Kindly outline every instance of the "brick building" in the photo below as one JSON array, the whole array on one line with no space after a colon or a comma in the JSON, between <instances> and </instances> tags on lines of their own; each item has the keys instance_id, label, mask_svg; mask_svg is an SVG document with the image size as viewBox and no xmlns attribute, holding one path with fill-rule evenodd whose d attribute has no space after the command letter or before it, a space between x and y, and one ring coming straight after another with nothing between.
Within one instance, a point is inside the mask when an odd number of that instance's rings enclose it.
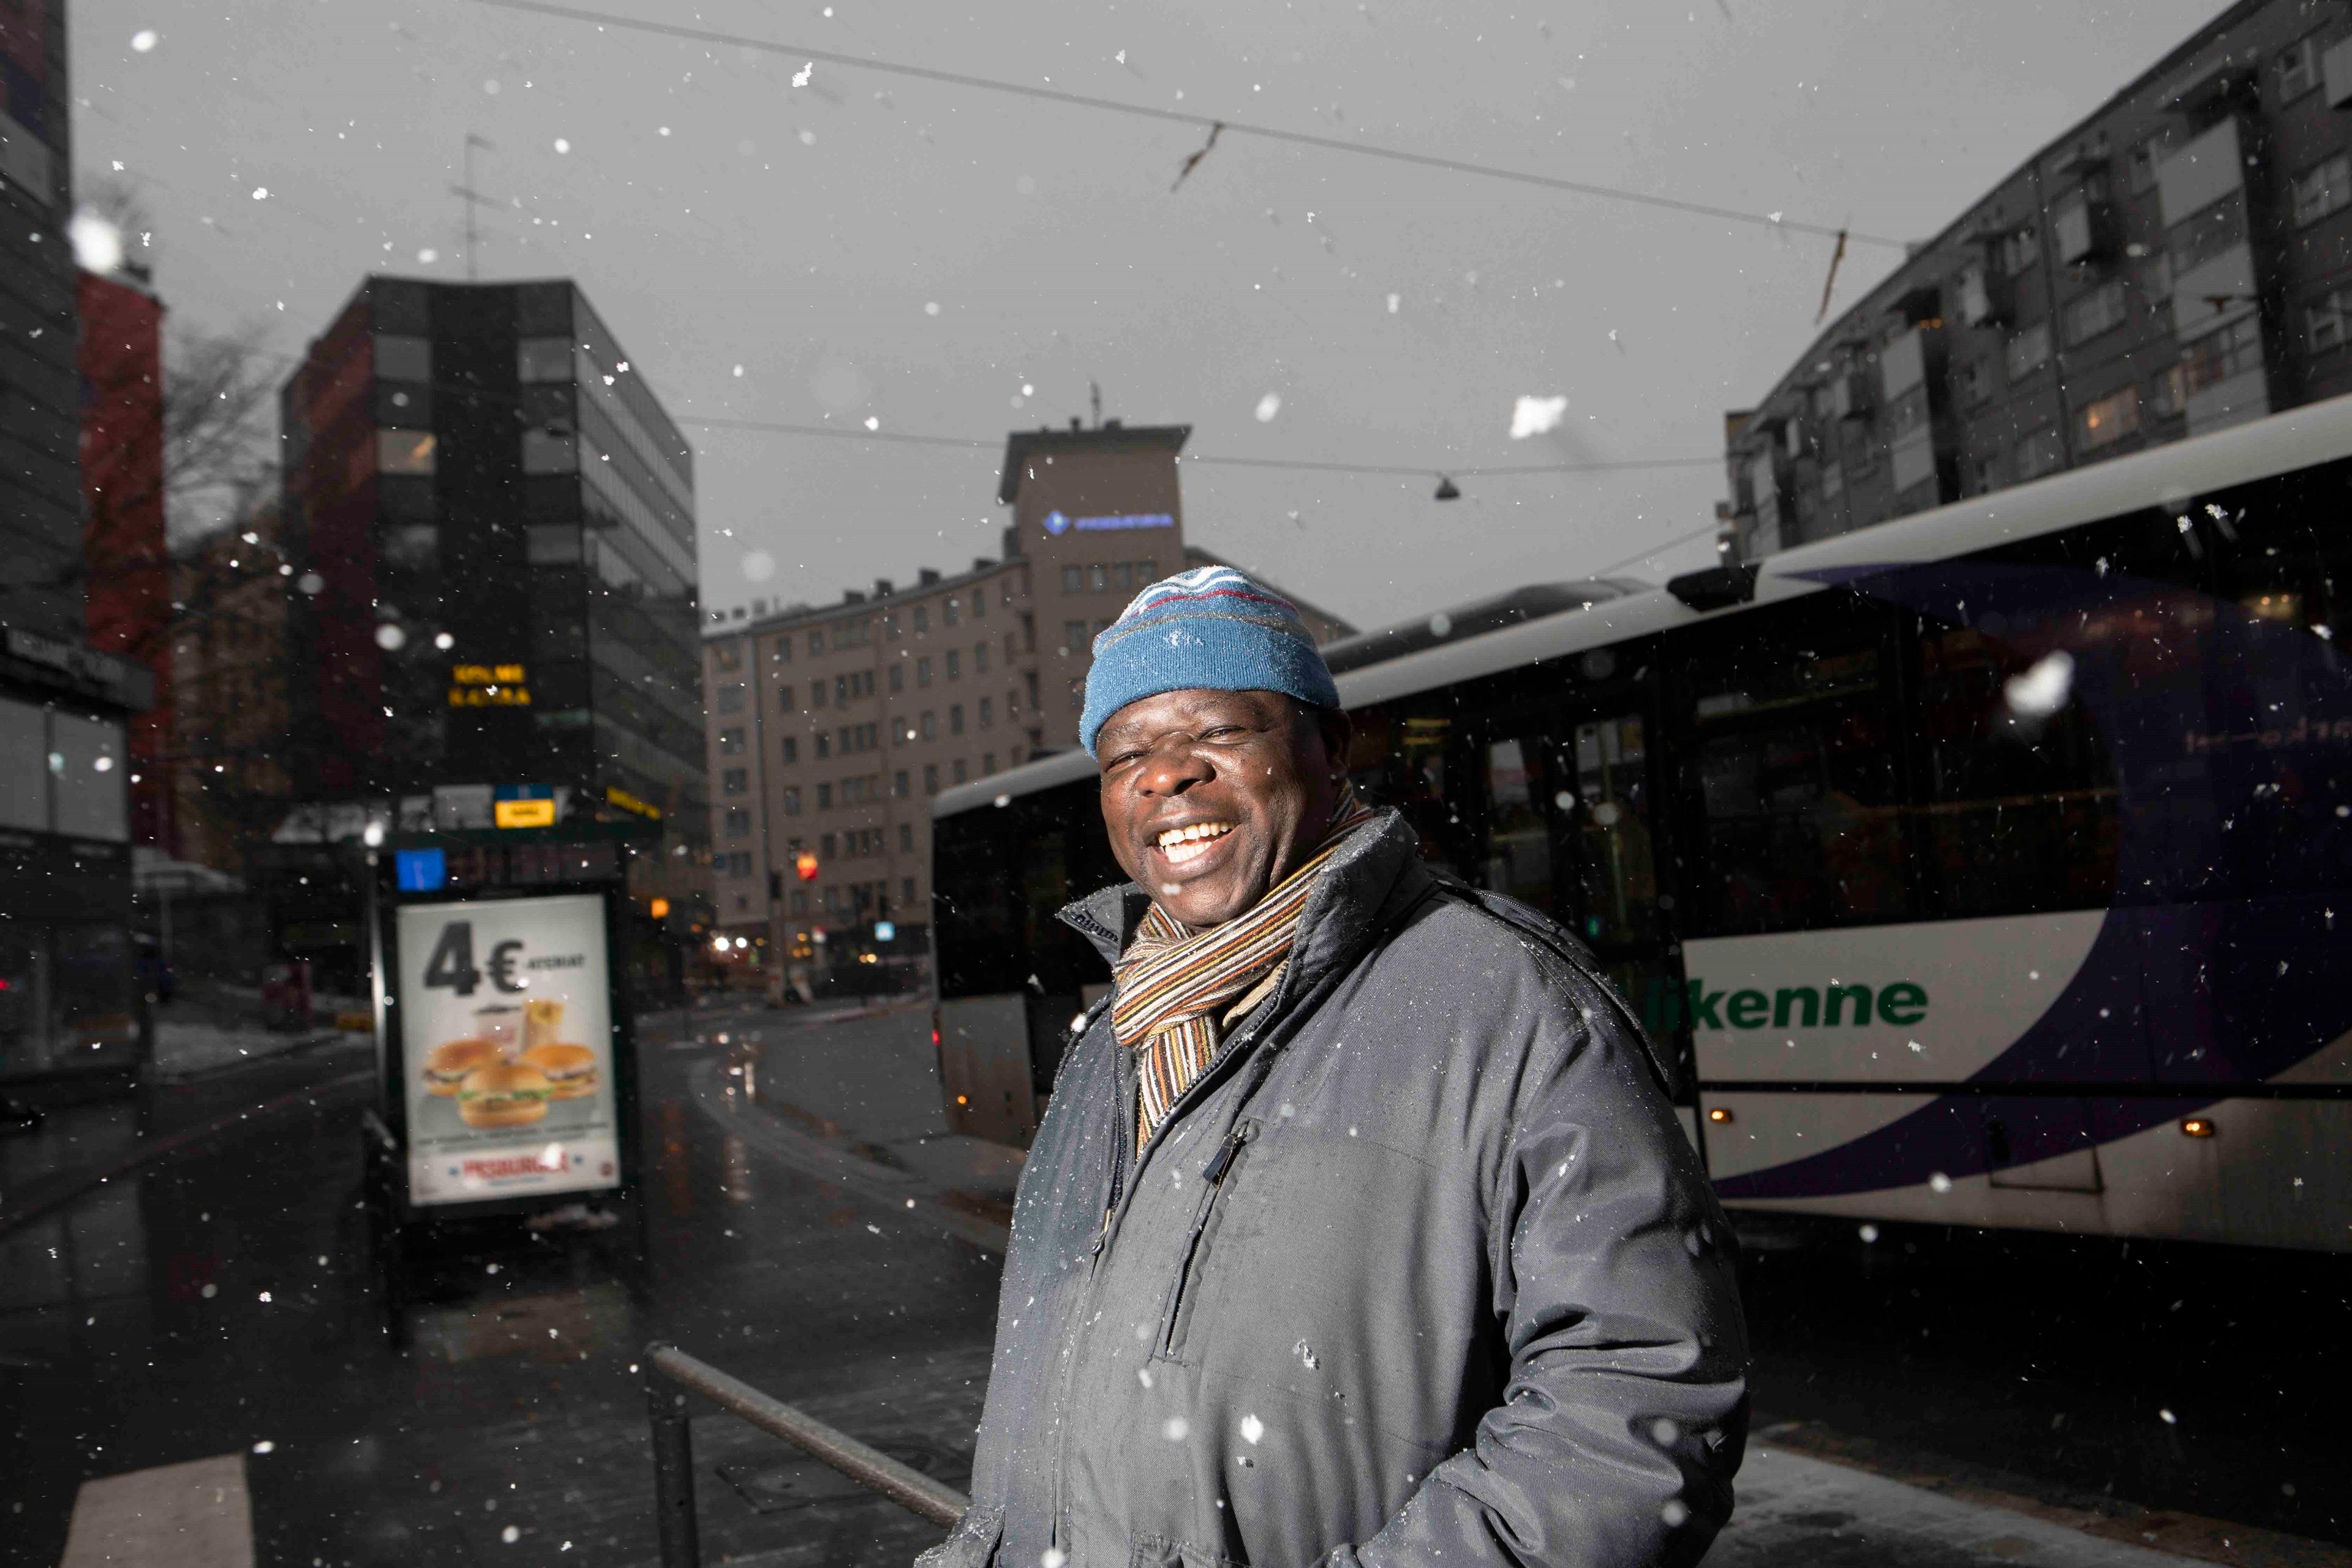
<instances>
[{"instance_id":1,"label":"brick building","mask_svg":"<svg viewBox=\"0 0 2352 1568\"><path fill-rule=\"evenodd\" d=\"M2316 0L2241 0L2011 174L1829 327L1759 404L1727 416L1730 552L1743 560L2352 390L2352 11Z\"/></svg>"},{"instance_id":2,"label":"brick building","mask_svg":"<svg viewBox=\"0 0 2352 1568\"><path fill-rule=\"evenodd\" d=\"M912 586L882 581L825 606L795 606L708 628L704 656L715 896L721 932L781 945L790 962L814 966L923 952L929 903L929 799L941 790L1074 745L1091 640L1141 587L1163 575L1217 559L1185 542L1176 461L1189 427L1125 427L1112 421L1095 428L1016 432L1009 437L997 499L1013 509L1002 558L981 558L953 575L925 569ZM1350 635L1347 623L1301 604L1320 641Z\"/></svg>"}]
</instances>

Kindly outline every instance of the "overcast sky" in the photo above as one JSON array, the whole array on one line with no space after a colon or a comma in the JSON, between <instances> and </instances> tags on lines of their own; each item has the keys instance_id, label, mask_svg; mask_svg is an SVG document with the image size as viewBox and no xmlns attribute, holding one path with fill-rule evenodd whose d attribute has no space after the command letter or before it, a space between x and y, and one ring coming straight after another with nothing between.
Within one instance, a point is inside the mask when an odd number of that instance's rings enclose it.
<instances>
[{"instance_id":1,"label":"overcast sky","mask_svg":"<svg viewBox=\"0 0 2352 1568\"><path fill-rule=\"evenodd\" d=\"M574 277L674 416L831 424L985 439L976 452L686 426L696 446L704 603L811 599L998 552L997 445L1007 429L1084 414L1091 378L1112 416L1193 426L1193 453L1423 467L1413 479L1187 466L1190 537L1368 626L1527 582L1578 576L1709 525L1720 494L1721 413L1763 393L1811 338L1829 241L1230 134L1171 192L1197 131L821 63L703 45L449 0L72 0L79 177L129 180L152 219L157 288L180 325L215 331L258 323L275 352L296 355L370 270L464 279L460 157L468 130L488 139L476 185L508 205L484 217L482 278ZM2219 10L2218 2L1630 0L1033 5L580 0L591 8L1250 121L1896 237L1924 237ZM1711 461L1636 474L1470 478L1454 503L1431 499L1442 468L1667 458ZM1864 247L1849 253L1835 310L1885 275L1896 254ZM1567 397L1557 431L1510 439L1520 395ZM1702 536L1631 569L1655 577L1712 558Z\"/></svg>"}]
</instances>

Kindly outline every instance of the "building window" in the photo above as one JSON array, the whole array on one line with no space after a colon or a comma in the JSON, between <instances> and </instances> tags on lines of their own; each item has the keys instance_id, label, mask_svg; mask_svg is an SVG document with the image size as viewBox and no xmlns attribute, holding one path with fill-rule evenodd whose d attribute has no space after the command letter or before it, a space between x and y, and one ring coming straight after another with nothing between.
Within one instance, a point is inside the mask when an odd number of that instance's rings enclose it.
<instances>
[{"instance_id":1,"label":"building window","mask_svg":"<svg viewBox=\"0 0 2352 1568\"><path fill-rule=\"evenodd\" d=\"M2169 300L2172 293L2172 274L2171 258L2168 252L2161 252L2142 261L2134 270L2134 282L2153 306Z\"/></svg>"},{"instance_id":2,"label":"building window","mask_svg":"<svg viewBox=\"0 0 2352 1568\"><path fill-rule=\"evenodd\" d=\"M982 773L984 777L996 772L996 754L992 752L983 752L982 763Z\"/></svg>"},{"instance_id":3,"label":"building window","mask_svg":"<svg viewBox=\"0 0 2352 1568\"><path fill-rule=\"evenodd\" d=\"M902 906L911 908L916 901L915 882L914 878L908 877L901 879L901 899Z\"/></svg>"},{"instance_id":4,"label":"building window","mask_svg":"<svg viewBox=\"0 0 2352 1568\"><path fill-rule=\"evenodd\" d=\"M742 806L730 806L725 809L724 823L725 837L731 839L748 837L751 832L751 815L747 808Z\"/></svg>"},{"instance_id":5,"label":"building window","mask_svg":"<svg viewBox=\"0 0 2352 1568\"><path fill-rule=\"evenodd\" d=\"M792 638L788 635L775 640L771 646L771 660L774 663L790 663L792 658Z\"/></svg>"},{"instance_id":6,"label":"building window","mask_svg":"<svg viewBox=\"0 0 2352 1568\"><path fill-rule=\"evenodd\" d=\"M780 713L790 713L794 711L794 689L790 684L779 686L775 689L777 695L777 707Z\"/></svg>"},{"instance_id":7,"label":"building window","mask_svg":"<svg viewBox=\"0 0 2352 1568\"><path fill-rule=\"evenodd\" d=\"M923 773L925 792L927 795L937 795L940 787L938 768L936 764L926 764Z\"/></svg>"},{"instance_id":8,"label":"building window","mask_svg":"<svg viewBox=\"0 0 2352 1568\"><path fill-rule=\"evenodd\" d=\"M2148 404L2151 414L2158 417L2173 417L2181 415L2185 409L2186 389L2183 367L2177 363L2159 374L2152 384Z\"/></svg>"},{"instance_id":9,"label":"building window","mask_svg":"<svg viewBox=\"0 0 2352 1568\"><path fill-rule=\"evenodd\" d=\"M916 683L919 688L929 686L932 679L932 665L929 656L924 656L917 658Z\"/></svg>"},{"instance_id":10,"label":"building window","mask_svg":"<svg viewBox=\"0 0 2352 1568\"><path fill-rule=\"evenodd\" d=\"M835 858L837 845L836 836L829 832L822 836L820 841L820 855L822 859L828 862Z\"/></svg>"},{"instance_id":11,"label":"building window","mask_svg":"<svg viewBox=\"0 0 2352 1568\"><path fill-rule=\"evenodd\" d=\"M744 752L746 731L740 727L720 730L719 737L719 749L721 755L740 755Z\"/></svg>"},{"instance_id":12,"label":"building window","mask_svg":"<svg viewBox=\"0 0 2352 1568\"><path fill-rule=\"evenodd\" d=\"M2070 346L2083 343L2125 322L2127 313L2124 287L2120 279L2111 280L2070 302L2064 309L2065 334Z\"/></svg>"},{"instance_id":13,"label":"building window","mask_svg":"<svg viewBox=\"0 0 2352 1568\"><path fill-rule=\"evenodd\" d=\"M827 705L827 688L822 680L812 681L809 690L809 702L812 709L822 709Z\"/></svg>"},{"instance_id":14,"label":"building window","mask_svg":"<svg viewBox=\"0 0 2352 1568\"><path fill-rule=\"evenodd\" d=\"M2003 237L1998 245L2001 268L2006 275L2015 276L2027 270L2038 262L2040 256L2040 243L2037 230L2030 225Z\"/></svg>"},{"instance_id":15,"label":"building window","mask_svg":"<svg viewBox=\"0 0 2352 1568\"><path fill-rule=\"evenodd\" d=\"M950 706L950 734L960 735L963 733L965 726L964 709L961 703Z\"/></svg>"},{"instance_id":16,"label":"building window","mask_svg":"<svg viewBox=\"0 0 2352 1568\"><path fill-rule=\"evenodd\" d=\"M2276 91L2275 103L2280 106L2294 101L2319 85L2320 75L2316 45L2313 37L2305 37L2282 51L2273 60L2273 79Z\"/></svg>"},{"instance_id":17,"label":"building window","mask_svg":"<svg viewBox=\"0 0 2352 1568\"><path fill-rule=\"evenodd\" d=\"M927 711L921 715L920 725L921 739L928 740L937 739L937 720L935 711Z\"/></svg>"},{"instance_id":18,"label":"building window","mask_svg":"<svg viewBox=\"0 0 2352 1568\"><path fill-rule=\"evenodd\" d=\"M795 737L786 736L781 740L781 761L788 765L797 762L797 741Z\"/></svg>"},{"instance_id":19,"label":"building window","mask_svg":"<svg viewBox=\"0 0 2352 1568\"><path fill-rule=\"evenodd\" d=\"M1087 623L1083 620L1072 620L1065 622L1064 636L1065 647L1061 650L1066 654L1076 654L1086 650L1088 643Z\"/></svg>"},{"instance_id":20,"label":"building window","mask_svg":"<svg viewBox=\"0 0 2352 1568\"><path fill-rule=\"evenodd\" d=\"M989 649L986 642L975 645L973 651L974 657L973 662L975 672L981 674L986 674L989 668Z\"/></svg>"},{"instance_id":21,"label":"building window","mask_svg":"<svg viewBox=\"0 0 2352 1568\"><path fill-rule=\"evenodd\" d=\"M889 668L887 681L887 690L894 694L904 690L904 666L894 664Z\"/></svg>"},{"instance_id":22,"label":"building window","mask_svg":"<svg viewBox=\"0 0 2352 1568\"><path fill-rule=\"evenodd\" d=\"M967 763L962 759L955 759L951 764L953 783L960 784L966 782L968 774Z\"/></svg>"},{"instance_id":23,"label":"building window","mask_svg":"<svg viewBox=\"0 0 2352 1568\"><path fill-rule=\"evenodd\" d=\"M947 626L953 626L959 623L960 616L960 600L950 595L941 602L942 624Z\"/></svg>"},{"instance_id":24,"label":"building window","mask_svg":"<svg viewBox=\"0 0 2352 1568\"><path fill-rule=\"evenodd\" d=\"M2087 451L2105 447L2139 429L2139 400L2137 387L2128 385L2081 407L2075 417L2079 447Z\"/></svg>"},{"instance_id":25,"label":"building window","mask_svg":"<svg viewBox=\"0 0 2352 1568\"><path fill-rule=\"evenodd\" d=\"M1984 401L1990 394L1983 365L1976 362L1963 361L1951 365L1950 379L1956 398L1963 407L1972 406Z\"/></svg>"},{"instance_id":26,"label":"building window","mask_svg":"<svg viewBox=\"0 0 2352 1568\"><path fill-rule=\"evenodd\" d=\"M1973 454L1968 460L1969 494L1980 494L1999 489L2000 484L1999 458L1996 453Z\"/></svg>"},{"instance_id":27,"label":"building window","mask_svg":"<svg viewBox=\"0 0 2352 1568\"><path fill-rule=\"evenodd\" d=\"M819 731L814 737L814 756L818 759L825 759L831 755L831 738L828 732Z\"/></svg>"},{"instance_id":28,"label":"building window","mask_svg":"<svg viewBox=\"0 0 2352 1568\"><path fill-rule=\"evenodd\" d=\"M737 680L719 687L717 693L719 710L723 713L740 712L744 709L745 696L745 684Z\"/></svg>"},{"instance_id":29,"label":"building window","mask_svg":"<svg viewBox=\"0 0 2352 1568\"><path fill-rule=\"evenodd\" d=\"M948 679L961 679L961 664L960 650L950 649L944 654L945 672Z\"/></svg>"},{"instance_id":30,"label":"building window","mask_svg":"<svg viewBox=\"0 0 2352 1568\"><path fill-rule=\"evenodd\" d=\"M792 911L795 916L804 915L809 912L809 898L805 889L795 889L792 895Z\"/></svg>"},{"instance_id":31,"label":"building window","mask_svg":"<svg viewBox=\"0 0 2352 1568\"><path fill-rule=\"evenodd\" d=\"M918 635L927 631L929 626L928 606L918 605L913 611L913 629Z\"/></svg>"},{"instance_id":32,"label":"building window","mask_svg":"<svg viewBox=\"0 0 2352 1568\"><path fill-rule=\"evenodd\" d=\"M724 770L722 775L722 788L724 795L738 795L748 793L748 769L738 767Z\"/></svg>"},{"instance_id":33,"label":"building window","mask_svg":"<svg viewBox=\"0 0 2352 1568\"><path fill-rule=\"evenodd\" d=\"M2005 362L2008 379L2013 383L2030 375L2048 362L2050 355L2050 338L2047 322L2039 322L2016 333L2009 339L2005 348Z\"/></svg>"},{"instance_id":34,"label":"building window","mask_svg":"<svg viewBox=\"0 0 2352 1568\"><path fill-rule=\"evenodd\" d=\"M395 475L432 475L436 470L436 437L432 433L408 430L379 430L377 434L378 468L381 473Z\"/></svg>"},{"instance_id":35,"label":"building window","mask_svg":"<svg viewBox=\"0 0 2352 1568\"><path fill-rule=\"evenodd\" d=\"M829 783L820 783L816 787L816 805L819 810L830 809L834 803L833 795L833 785Z\"/></svg>"},{"instance_id":36,"label":"building window","mask_svg":"<svg viewBox=\"0 0 2352 1568\"><path fill-rule=\"evenodd\" d=\"M901 823L898 827L898 848L901 853L912 853L914 847L912 825L908 823Z\"/></svg>"},{"instance_id":37,"label":"building window","mask_svg":"<svg viewBox=\"0 0 2352 1568\"><path fill-rule=\"evenodd\" d=\"M2352 204L2352 153L2339 153L2294 178L2292 186L2294 220L2298 226L2309 226Z\"/></svg>"},{"instance_id":38,"label":"building window","mask_svg":"<svg viewBox=\"0 0 2352 1568\"><path fill-rule=\"evenodd\" d=\"M893 783L893 793L895 797L903 799L908 796L909 790L909 775L906 770L898 770L894 773Z\"/></svg>"},{"instance_id":39,"label":"building window","mask_svg":"<svg viewBox=\"0 0 2352 1568\"><path fill-rule=\"evenodd\" d=\"M985 617L986 595L984 586L976 586L971 592L971 607L973 616L977 618Z\"/></svg>"},{"instance_id":40,"label":"building window","mask_svg":"<svg viewBox=\"0 0 2352 1568\"><path fill-rule=\"evenodd\" d=\"M731 641L714 645L713 653L715 668L722 671L731 671L741 668L742 651L740 643Z\"/></svg>"},{"instance_id":41,"label":"building window","mask_svg":"<svg viewBox=\"0 0 2352 1568\"><path fill-rule=\"evenodd\" d=\"M2201 339L2184 353L2181 364L2185 395L2193 395L2204 389L2260 368L2263 363L2259 323L2250 316Z\"/></svg>"},{"instance_id":42,"label":"building window","mask_svg":"<svg viewBox=\"0 0 2352 1568\"><path fill-rule=\"evenodd\" d=\"M1062 584L1064 593L1074 595L1083 591L1083 569L1079 566L1073 564L1062 567Z\"/></svg>"},{"instance_id":43,"label":"building window","mask_svg":"<svg viewBox=\"0 0 2352 1568\"><path fill-rule=\"evenodd\" d=\"M782 808L786 816L795 816L800 814L802 807L801 792L798 786L787 786L782 793Z\"/></svg>"},{"instance_id":44,"label":"building window","mask_svg":"<svg viewBox=\"0 0 2352 1568\"><path fill-rule=\"evenodd\" d=\"M2306 345L2311 352L2319 353L2341 347L2347 340L2347 313L2352 313L2352 288L2332 290L2305 307Z\"/></svg>"},{"instance_id":45,"label":"building window","mask_svg":"<svg viewBox=\"0 0 2352 1568\"><path fill-rule=\"evenodd\" d=\"M2016 444L2014 449L2014 467L2019 482L2027 481L2062 468L2063 459L2057 431L2054 427L2044 427L2029 434Z\"/></svg>"}]
</instances>

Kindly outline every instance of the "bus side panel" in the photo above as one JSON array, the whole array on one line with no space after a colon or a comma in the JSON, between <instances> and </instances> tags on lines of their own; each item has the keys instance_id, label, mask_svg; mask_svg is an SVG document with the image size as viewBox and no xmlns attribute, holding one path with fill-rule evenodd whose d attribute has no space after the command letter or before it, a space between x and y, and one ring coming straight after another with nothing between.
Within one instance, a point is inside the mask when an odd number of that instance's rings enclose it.
<instances>
[{"instance_id":1,"label":"bus side panel","mask_svg":"<svg viewBox=\"0 0 2352 1568\"><path fill-rule=\"evenodd\" d=\"M942 1000L940 1005L940 1071L950 1131L1024 1148L1033 1141L1036 1126L1026 1002L1022 992Z\"/></svg>"},{"instance_id":2,"label":"bus side panel","mask_svg":"<svg viewBox=\"0 0 2352 1568\"><path fill-rule=\"evenodd\" d=\"M2109 1141L2029 1163L1871 1191L1725 1200L1729 1208L1852 1216L1855 1218L2178 1239L2352 1252L2352 1169L2340 1156L2352 1141L2352 1103L2342 1100L2237 1099L2195 1107L2195 1119L2210 1135L2189 1137L2178 1116ZM1706 1109L1729 1118L1706 1123L1710 1164L1717 1173L1769 1167L1911 1116L1922 1109L1916 1094L1706 1093ZM2093 1129L2116 1113L2137 1116L2140 1101L2000 1100L1952 1096L1935 1102L1937 1116L1979 1138L2021 1103L2039 1103L2047 1114L2082 1116Z\"/></svg>"}]
</instances>

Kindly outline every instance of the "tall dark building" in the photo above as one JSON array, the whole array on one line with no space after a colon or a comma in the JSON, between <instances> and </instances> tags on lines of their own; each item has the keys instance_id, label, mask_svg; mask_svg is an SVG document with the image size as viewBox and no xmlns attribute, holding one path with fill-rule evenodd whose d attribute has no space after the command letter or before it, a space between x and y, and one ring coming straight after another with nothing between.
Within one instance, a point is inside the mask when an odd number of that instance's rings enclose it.
<instances>
[{"instance_id":1,"label":"tall dark building","mask_svg":"<svg viewBox=\"0 0 2352 1568\"><path fill-rule=\"evenodd\" d=\"M371 277L310 349L282 393L285 539L297 585L290 620L294 790L308 800L426 802L447 785L545 784L570 791L575 816L657 810L678 838L699 846L705 835L692 454L639 371L571 281L457 284Z\"/></svg>"},{"instance_id":2,"label":"tall dark building","mask_svg":"<svg viewBox=\"0 0 2352 1568\"><path fill-rule=\"evenodd\" d=\"M1999 184L1832 325L1760 403L1727 419L1732 550L1746 559L2352 390L2352 12L2314 0L2240 0Z\"/></svg>"},{"instance_id":3,"label":"tall dark building","mask_svg":"<svg viewBox=\"0 0 2352 1568\"><path fill-rule=\"evenodd\" d=\"M146 670L88 647L84 611L93 562L84 555L76 270L66 226L72 208L65 10L61 0L0 3L0 1080L137 1068L142 1041L132 966L125 716L146 706L153 686Z\"/></svg>"}]
</instances>

